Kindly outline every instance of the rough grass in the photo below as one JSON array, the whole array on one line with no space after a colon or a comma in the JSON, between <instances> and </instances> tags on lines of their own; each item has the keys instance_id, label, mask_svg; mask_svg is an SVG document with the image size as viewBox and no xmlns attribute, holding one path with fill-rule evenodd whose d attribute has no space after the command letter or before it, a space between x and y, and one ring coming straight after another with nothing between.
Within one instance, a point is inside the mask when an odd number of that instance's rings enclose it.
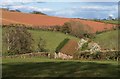
<instances>
[{"instance_id":1,"label":"rough grass","mask_svg":"<svg viewBox=\"0 0 120 79\"><path fill-rule=\"evenodd\" d=\"M3 59L3 64L2 62L3 68L3 77L117 77L119 75L118 72L119 71L118 68L118 62L112 61L89 61L73 60L59 60L43 58L24 58L26 59L18 58L7 58Z\"/></svg>"},{"instance_id":2,"label":"rough grass","mask_svg":"<svg viewBox=\"0 0 120 79\"><path fill-rule=\"evenodd\" d=\"M38 48L37 47L38 41L39 41L39 37L42 37L46 42L46 49L51 50L49 51L54 52L59 44L65 39L68 38L68 39L72 39L79 40L79 39L70 35L67 35L63 33L57 32L48 31L34 30L29 30L29 31L32 35L35 41L35 43L33 44L35 48L34 49Z\"/></svg>"},{"instance_id":3,"label":"rough grass","mask_svg":"<svg viewBox=\"0 0 120 79\"><path fill-rule=\"evenodd\" d=\"M106 49L118 49L118 38L119 40L118 35L119 37L118 33L120 33L120 30L114 30L106 32L96 35L96 36L94 40L96 42L103 48Z\"/></svg>"}]
</instances>

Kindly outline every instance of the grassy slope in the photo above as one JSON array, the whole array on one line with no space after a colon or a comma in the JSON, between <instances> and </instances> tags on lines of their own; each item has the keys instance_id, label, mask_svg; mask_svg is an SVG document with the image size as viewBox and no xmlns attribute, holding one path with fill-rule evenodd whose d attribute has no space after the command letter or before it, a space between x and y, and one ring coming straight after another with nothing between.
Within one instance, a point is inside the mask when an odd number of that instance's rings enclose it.
<instances>
[{"instance_id":1,"label":"grassy slope","mask_svg":"<svg viewBox=\"0 0 120 79\"><path fill-rule=\"evenodd\" d=\"M94 21L106 23L113 24L118 24L120 22L117 20L92 20Z\"/></svg>"},{"instance_id":2,"label":"grassy slope","mask_svg":"<svg viewBox=\"0 0 120 79\"><path fill-rule=\"evenodd\" d=\"M110 31L106 32L96 35L96 38L93 40L98 43L99 43L100 46L102 46L102 48L109 49L118 48L118 32L120 32L120 29L119 31L117 30L112 30L114 31Z\"/></svg>"},{"instance_id":3,"label":"grassy slope","mask_svg":"<svg viewBox=\"0 0 120 79\"><path fill-rule=\"evenodd\" d=\"M35 41L35 42L34 46L36 50L38 42L39 41L39 37L43 37L41 38L45 39L47 46L46 44L46 49L48 49L53 52L53 50L54 52L56 48L60 43L61 42L66 38L80 40L78 38L68 35L62 34L64 33L56 32L47 31L33 30L29 30L29 31L32 35Z\"/></svg>"},{"instance_id":4,"label":"grassy slope","mask_svg":"<svg viewBox=\"0 0 120 79\"><path fill-rule=\"evenodd\" d=\"M57 32L48 31L34 30L28 30L32 35L34 40L33 45L33 50L36 50L37 49L37 45L39 40L39 37L43 37L41 38L45 39L46 43L46 47L44 47L52 52L54 52L56 48L60 43L61 42L66 38L79 40L79 39L70 35L67 35L63 33ZM4 43L3 51L7 50L6 49L6 47Z\"/></svg>"},{"instance_id":5,"label":"grassy slope","mask_svg":"<svg viewBox=\"0 0 120 79\"><path fill-rule=\"evenodd\" d=\"M31 58L24 58L26 59L18 58L6 58L4 59L3 57L3 77L7 76L10 77L8 76L13 76L26 77L24 76L31 77L66 77L64 76L73 77L78 77L76 76L83 77L100 77L98 76L105 77L109 77L118 76L118 62L114 61L88 61L72 60L59 60L51 59Z\"/></svg>"},{"instance_id":6,"label":"grassy slope","mask_svg":"<svg viewBox=\"0 0 120 79\"><path fill-rule=\"evenodd\" d=\"M102 20L101 22L109 23L114 24L118 24L118 20Z\"/></svg>"}]
</instances>

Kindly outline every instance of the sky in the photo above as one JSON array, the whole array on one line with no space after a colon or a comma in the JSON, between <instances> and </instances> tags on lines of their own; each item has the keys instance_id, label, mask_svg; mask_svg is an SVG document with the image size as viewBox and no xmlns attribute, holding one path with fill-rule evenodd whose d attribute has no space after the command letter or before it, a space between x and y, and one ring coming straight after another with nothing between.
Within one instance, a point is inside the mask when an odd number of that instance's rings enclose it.
<instances>
[{"instance_id":1,"label":"sky","mask_svg":"<svg viewBox=\"0 0 120 79\"><path fill-rule=\"evenodd\" d=\"M19 10L23 12L26 12L39 11L51 16L65 17L70 18L77 18L94 19L101 19L108 18L108 16L112 16L113 18L117 18L118 16L118 0L111 0L111 2L103 2L91 1L91 2L86 0L86 1L75 0L74 2L70 1L67 2L67 0L66 1L65 3L64 1L58 2L54 0L51 0L54 2L40 0L28 0L30 1L24 0L25 1L21 0L18 0L20 1L16 0L10 1L11 0L6 0L6 2L5 2L2 0L0 0L0 5L3 5L1 6L0 7L3 8L8 8L12 10L18 9Z\"/></svg>"}]
</instances>

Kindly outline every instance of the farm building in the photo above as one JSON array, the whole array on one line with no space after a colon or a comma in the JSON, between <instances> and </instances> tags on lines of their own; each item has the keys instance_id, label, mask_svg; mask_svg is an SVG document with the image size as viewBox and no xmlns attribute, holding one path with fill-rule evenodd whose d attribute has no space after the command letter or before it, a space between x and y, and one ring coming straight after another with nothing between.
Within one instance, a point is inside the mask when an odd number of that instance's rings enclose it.
<instances>
[{"instance_id":1,"label":"farm building","mask_svg":"<svg viewBox=\"0 0 120 79\"><path fill-rule=\"evenodd\" d=\"M55 53L55 58L68 59L72 59L74 54L75 53L76 53L79 47L78 42L75 40L70 40L62 47L64 48L60 48L62 49L58 52L60 53Z\"/></svg>"}]
</instances>

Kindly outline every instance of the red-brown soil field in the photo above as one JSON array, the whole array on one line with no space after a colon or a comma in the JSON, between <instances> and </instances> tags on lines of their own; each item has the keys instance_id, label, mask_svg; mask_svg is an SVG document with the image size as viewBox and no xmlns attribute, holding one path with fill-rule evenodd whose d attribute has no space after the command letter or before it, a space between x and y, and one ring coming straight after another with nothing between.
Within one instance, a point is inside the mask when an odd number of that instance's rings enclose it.
<instances>
[{"instance_id":1,"label":"red-brown soil field","mask_svg":"<svg viewBox=\"0 0 120 79\"><path fill-rule=\"evenodd\" d=\"M107 28L108 30L110 29L115 25L111 24L106 24L101 22L97 22L88 20L77 19L69 18L64 18L51 16L38 14L23 13L21 12L12 12L4 10L1 10L0 11L2 11L2 18L0 18L2 20L2 24L15 24L13 23L17 24L15 23L29 25L33 27L37 26L44 27L48 27L58 25L62 25L66 22L71 21L69 20L79 21L85 25L88 25L91 29L92 27L92 30L93 32L106 30Z\"/></svg>"},{"instance_id":2,"label":"red-brown soil field","mask_svg":"<svg viewBox=\"0 0 120 79\"><path fill-rule=\"evenodd\" d=\"M75 54L78 48L78 42L75 40L71 40L73 39L69 40L67 44L65 44L65 46L59 51L61 52L68 55L74 55L74 52Z\"/></svg>"}]
</instances>

